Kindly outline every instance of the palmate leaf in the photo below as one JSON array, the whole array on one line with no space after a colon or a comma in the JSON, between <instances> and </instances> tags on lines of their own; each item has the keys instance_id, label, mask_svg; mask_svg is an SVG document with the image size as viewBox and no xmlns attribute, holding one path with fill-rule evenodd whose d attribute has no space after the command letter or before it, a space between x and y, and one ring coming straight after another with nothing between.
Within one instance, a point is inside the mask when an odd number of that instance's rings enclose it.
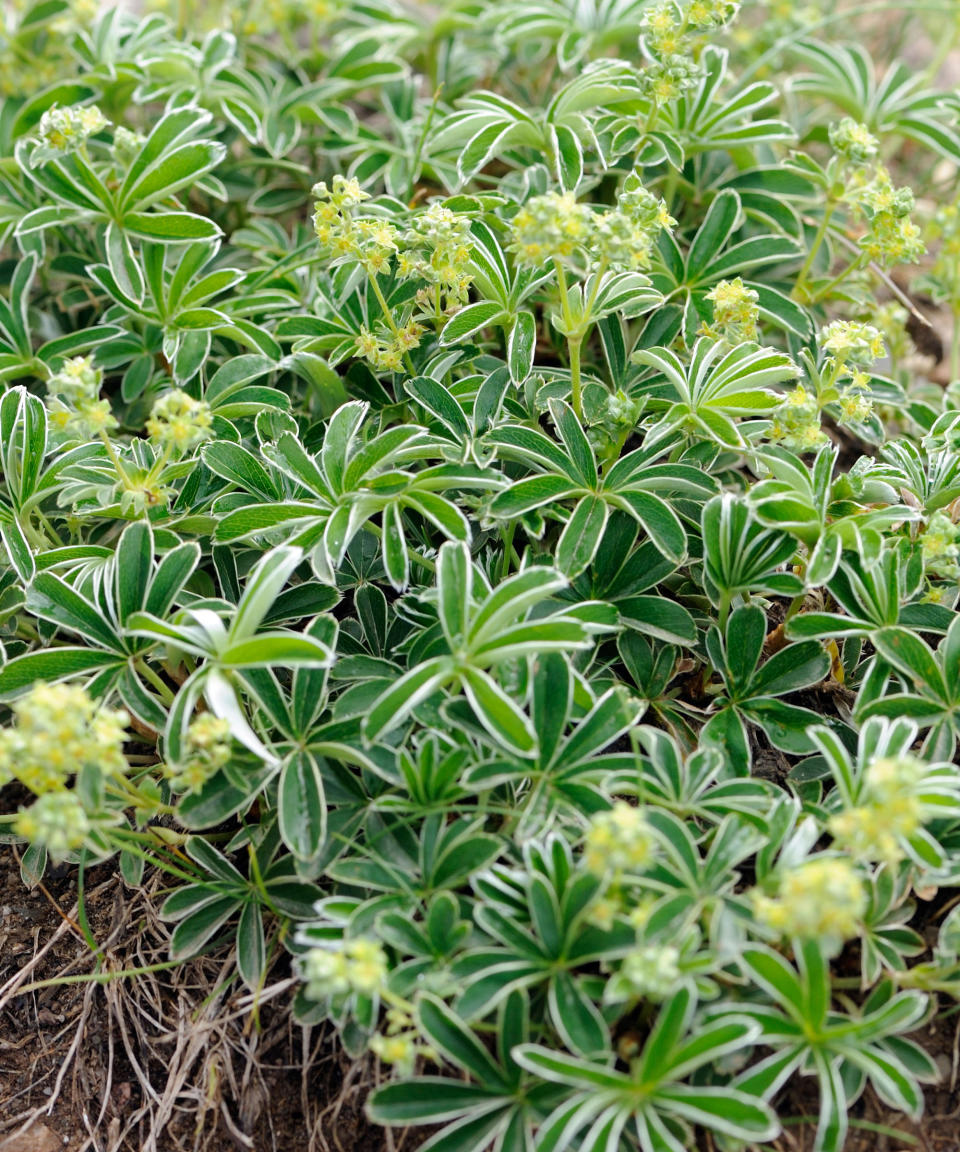
<instances>
[{"instance_id":1,"label":"palmate leaf","mask_svg":"<svg viewBox=\"0 0 960 1152\"><path fill-rule=\"evenodd\" d=\"M901 61L894 61L879 77L873 62L864 48L858 45L829 44L821 41L803 40L793 45L793 51L814 71L793 78L792 85L796 90L816 95L828 101L856 120L864 123L875 133L885 136L896 134L907 137L955 162L960 158L960 139L954 126L957 109L955 97L924 87L924 79Z\"/></svg>"},{"instance_id":2,"label":"palmate leaf","mask_svg":"<svg viewBox=\"0 0 960 1152\"><path fill-rule=\"evenodd\" d=\"M956 751L960 646L953 567L959 490L954 389L937 389L886 307L855 241L827 211L878 189L893 151L920 204L937 202L931 287L949 307L953 209L926 157L958 159L957 95L859 48L833 49L838 22L806 27L796 53L772 25L727 33L724 7L621 0L461 0L433 7L374 0L324 6L304 36L287 20L208 30L109 11L78 25L71 0L26 0L3 26L10 73L0 108L0 618L1 782L72 723L35 684L69 684L130 718L121 746L130 771L108 775L113 756L66 771L53 746L50 760L92 829L67 866L118 856L123 881L138 886L152 864L168 874L173 956L224 959L253 1007L288 949L304 1021L328 1024L353 1060L380 1053L371 1119L396 1127L424 1123L429 1152L685 1152L697 1145L766 1147L789 1078L810 1077L823 1147L840 1146L861 1090L915 1116L933 1064L914 1042L937 993L957 990L957 917L946 917L936 944L915 931L926 887L949 895L960 874ZM867 456L849 434L811 454L774 446L767 424L795 382L823 401L847 381L813 356L816 329L835 319L882 326L890 343L889 381L865 368L877 407ZM810 859L852 868L867 903L838 962L819 939L776 941L753 892L784 895ZM833 816L871 802L866 782L905 758L903 791L876 817L904 823L889 861L845 844ZM518 209L555 191L576 202L569 238L544 229L540 266L514 260ZM42 147L41 117L98 103L112 122L73 150ZM812 159L840 114L864 121L880 138L867 164ZM712 289L739 278L755 296L766 348L737 339ZM329 258L311 221L314 179L326 179L344 211ZM57 854L41 820L21 872L33 884ZM0 839L20 839L22 790L1 785ZM344 981L309 981L316 946L342 954ZM166 429L159 414L180 402L187 418ZM624 218L636 210L652 221L631 237ZM73 416L72 376L90 416ZM49 705L57 731L33 737ZM839 279L819 279L828 248Z\"/></svg>"},{"instance_id":3,"label":"palmate leaf","mask_svg":"<svg viewBox=\"0 0 960 1152\"><path fill-rule=\"evenodd\" d=\"M443 689L456 686L465 692L478 719L489 732L519 753L533 753L536 739L523 709L504 692L487 670L508 661L552 651L569 652L590 647L592 628L582 620L566 614L562 608L533 620L527 619L530 610L567 584L559 573L547 567L529 567L494 587L474 568L466 545L447 543L441 547L438 559L436 597L448 655L439 655L413 667L379 697L364 720L364 738L372 742L402 724L418 706Z\"/></svg>"},{"instance_id":4,"label":"palmate leaf","mask_svg":"<svg viewBox=\"0 0 960 1152\"><path fill-rule=\"evenodd\" d=\"M694 1039L683 1040L692 1016L692 1003L689 992L681 992L661 1011L647 1042L629 1073L532 1045L521 1046L514 1055L522 1067L582 1094L563 1104L544 1122L537 1148L556 1149L571 1147L573 1139L580 1133L577 1146L595 1152L607 1148L605 1128L616 1120L622 1130L628 1125L636 1131L644 1152L660 1148L681 1149L685 1147L671 1132L672 1122L691 1122L744 1141L771 1139L780 1128L771 1109L758 1097L731 1087L697 1087L681 1083L691 1071L755 1042L759 1028L748 1022L709 1028ZM599 1130L594 1122L599 1113L609 1111ZM658 1132L666 1140L655 1143L650 1132Z\"/></svg>"},{"instance_id":5,"label":"palmate leaf","mask_svg":"<svg viewBox=\"0 0 960 1152\"><path fill-rule=\"evenodd\" d=\"M798 370L788 357L776 351L747 344L728 349L723 343L702 339L696 342L688 366L668 348L643 349L634 354L634 361L653 370L652 378L639 387L649 396L651 409L662 414L648 433L646 448L681 431L705 436L725 446L744 446L733 418L771 412L783 399L772 387L795 378Z\"/></svg>"},{"instance_id":6,"label":"palmate leaf","mask_svg":"<svg viewBox=\"0 0 960 1152\"><path fill-rule=\"evenodd\" d=\"M795 596L803 590L803 585L797 576L782 570L795 551L795 544L786 533L764 528L753 518L746 503L730 493L725 493L710 500L703 509L704 571L705 587L712 600L721 610L721 624L725 623L727 609L736 595L752 591Z\"/></svg>"}]
</instances>

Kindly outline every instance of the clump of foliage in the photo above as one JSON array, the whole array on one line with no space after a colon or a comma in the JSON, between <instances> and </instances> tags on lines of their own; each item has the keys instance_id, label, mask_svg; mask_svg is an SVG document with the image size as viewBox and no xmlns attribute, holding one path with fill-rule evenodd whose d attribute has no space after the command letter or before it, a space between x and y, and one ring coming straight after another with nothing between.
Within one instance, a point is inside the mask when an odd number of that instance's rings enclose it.
<instances>
[{"instance_id":1,"label":"clump of foliage","mask_svg":"<svg viewBox=\"0 0 960 1152\"><path fill-rule=\"evenodd\" d=\"M2 836L23 843L23 875L36 881L50 859L87 865L116 855L130 885L150 866L169 874L173 959L235 939L240 979L256 994L285 950L303 981L295 1009L304 1021L331 1019L350 1053L372 1052L397 1075L371 1096L369 1114L382 1125L441 1125L425 1147L444 1152L683 1152L699 1127L725 1150L776 1138L778 1092L796 1075L819 1085L818 1152L842 1149L851 1107L869 1084L886 1104L916 1116L938 1067L911 1034L960 988L960 771L960 280L957 255L960 100L914 70L840 41L844 13L720 0L362 0L296 0L202 9L210 28L186 28L182 10L139 17L67 0L14 4L0 33L0 564ZM954 317L949 387L935 382L908 335L910 279ZM930 27L956 26L957 4L930 2Z\"/></svg>"}]
</instances>

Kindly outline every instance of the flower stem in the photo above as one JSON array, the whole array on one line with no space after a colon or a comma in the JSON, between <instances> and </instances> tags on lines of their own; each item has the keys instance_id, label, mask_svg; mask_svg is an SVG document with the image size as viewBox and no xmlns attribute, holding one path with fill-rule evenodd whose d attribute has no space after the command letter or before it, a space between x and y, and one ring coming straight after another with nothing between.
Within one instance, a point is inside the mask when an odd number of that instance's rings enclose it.
<instances>
[{"instance_id":1,"label":"flower stem","mask_svg":"<svg viewBox=\"0 0 960 1152\"><path fill-rule=\"evenodd\" d=\"M836 208L836 203L830 199L826 205L822 219L815 235L809 251L799 273L792 292L792 298L802 300L808 274L825 239L831 218Z\"/></svg>"},{"instance_id":2,"label":"flower stem","mask_svg":"<svg viewBox=\"0 0 960 1152\"><path fill-rule=\"evenodd\" d=\"M568 344L570 364L572 399L573 409L578 419L583 420L581 370L581 352L582 336L568 338Z\"/></svg>"}]
</instances>

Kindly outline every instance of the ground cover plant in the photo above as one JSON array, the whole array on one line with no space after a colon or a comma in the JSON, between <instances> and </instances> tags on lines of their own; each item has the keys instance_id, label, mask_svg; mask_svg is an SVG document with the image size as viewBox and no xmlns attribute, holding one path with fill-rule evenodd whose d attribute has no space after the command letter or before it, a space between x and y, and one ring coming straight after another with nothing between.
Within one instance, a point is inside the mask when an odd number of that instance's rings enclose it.
<instances>
[{"instance_id":1,"label":"ground cover plant","mask_svg":"<svg viewBox=\"0 0 960 1152\"><path fill-rule=\"evenodd\" d=\"M816 1152L840 1152L864 1092L914 1119L943 1070L920 1040L922 1025L951 1015L960 992L960 188L960 96L937 78L960 28L957 3L807 7L714 0L292 0L164 12L101 11L81 0L8 5L0 38L0 700L0 838L17 846L27 885L68 864L79 888L79 927L100 956L83 904L85 872L112 860L127 887L162 886L171 965L232 946L227 988L245 993L251 1028L279 973L293 972L298 1021L329 1021L352 1059L374 1058L382 1076L366 1107L379 1126L421 1129L432 1152L655 1152L773 1147L788 1121L783 1090L809 1084Z\"/></svg>"}]
</instances>

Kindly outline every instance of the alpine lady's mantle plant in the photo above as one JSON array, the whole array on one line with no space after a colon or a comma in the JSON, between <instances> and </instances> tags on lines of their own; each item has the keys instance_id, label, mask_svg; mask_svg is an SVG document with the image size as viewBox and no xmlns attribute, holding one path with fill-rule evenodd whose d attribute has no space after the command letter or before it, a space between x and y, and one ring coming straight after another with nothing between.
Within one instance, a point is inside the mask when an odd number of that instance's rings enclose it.
<instances>
[{"instance_id":1,"label":"alpine lady's mantle plant","mask_svg":"<svg viewBox=\"0 0 960 1152\"><path fill-rule=\"evenodd\" d=\"M937 1068L916 1029L960 992L960 772L960 279L957 275L959 100L907 65L838 41L846 14L725 0L323 1L204 7L204 26L50 0L6 6L0 42L0 539L2 836L21 844L24 879L35 883L50 859L85 864L114 856L131 886L149 866L167 873L174 959L234 942L236 979L259 994L284 949L294 954L302 1019L332 1019L351 1054L374 1053L384 1076L368 1110L382 1125L440 1125L425 1147L441 1152L683 1152L703 1129L725 1150L775 1139L797 1075L819 1085L818 1152L839 1152L867 1084L887 1106L917 1116ZM911 343L912 285L939 302L951 325L945 388ZM910 7L941 39L957 22L953 0Z\"/></svg>"}]
</instances>

